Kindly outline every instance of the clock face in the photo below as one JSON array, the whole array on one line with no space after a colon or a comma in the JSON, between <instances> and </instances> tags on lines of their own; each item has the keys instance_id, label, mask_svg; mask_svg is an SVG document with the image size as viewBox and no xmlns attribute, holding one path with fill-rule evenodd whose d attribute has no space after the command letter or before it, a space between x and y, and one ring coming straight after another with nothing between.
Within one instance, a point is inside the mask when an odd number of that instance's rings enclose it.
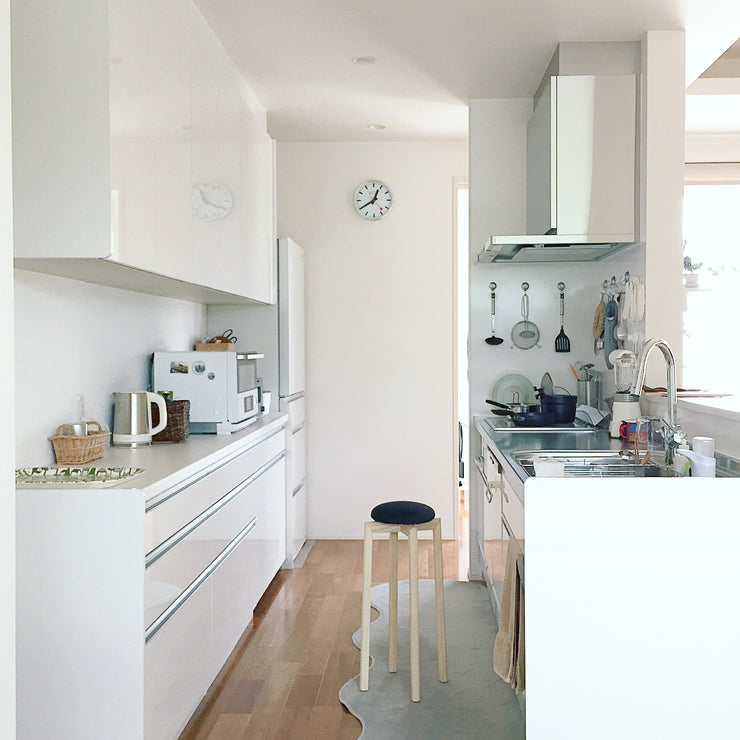
<instances>
[{"instance_id":1,"label":"clock face","mask_svg":"<svg viewBox=\"0 0 740 740\"><path fill-rule=\"evenodd\" d=\"M356 189L353 197L355 209L359 215L369 220L379 220L385 217L390 211L393 205L393 198L390 189L382 182L378 180L367 180L358 187Z\"/></svg>"},{"instance_id":2,"label":"clock face","mask_svg":"<svg viewBox=\"0 0 740 740\"><path fill-rule=\"evenodd\" d=\"M227 186L217 182L199 182L192 186L191 196L192 210L194 216L204 221L212 221L226 217L233 207L233 197Z\"/></svg>"}]
</instances>

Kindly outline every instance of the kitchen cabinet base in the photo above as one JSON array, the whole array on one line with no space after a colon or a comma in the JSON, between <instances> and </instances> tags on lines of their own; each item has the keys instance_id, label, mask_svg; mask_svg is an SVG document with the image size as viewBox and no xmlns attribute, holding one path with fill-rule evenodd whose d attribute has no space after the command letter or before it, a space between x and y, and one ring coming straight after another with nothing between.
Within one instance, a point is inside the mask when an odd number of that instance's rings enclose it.
<instances>
[{"instance_id":1,"label":"kitchen cabinet base","mask_svg":"<svg viewBox=\"0 0 740 740\"><path fill-rule=\"evenodd\" d=\"M242 296L175 279L108 259L82 258L15 258L14 263L15 268L41 273L142 293L206 304L263 305L259 302Z\"/></svg>"}]
</instances>

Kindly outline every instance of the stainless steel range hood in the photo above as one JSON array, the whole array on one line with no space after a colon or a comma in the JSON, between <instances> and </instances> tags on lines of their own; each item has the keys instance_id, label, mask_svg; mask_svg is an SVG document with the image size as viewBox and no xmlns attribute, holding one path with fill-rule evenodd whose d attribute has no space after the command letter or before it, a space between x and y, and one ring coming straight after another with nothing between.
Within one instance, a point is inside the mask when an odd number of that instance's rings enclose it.
<instances>
[{"instance_id":1,"label":"stainless steel range hood","mask_svg":"<svg viewBox=\"0 0 740 740\"><path fill-rule=\"evenodd\" d=\"M532 115L527 126L526 204L527 235L491 236L478 256L478 262L572 262L601 260L635 243L635 214L637 144L636 125L636 75L556 75L544 79L536 96Z\"/></svg>"},{"instance_id":2,"label":"stainless steel range hood","mask_svg":"<svg viewBox=\"0 0 740 740\"><path fill-rule=\"evenodd\" d=\"M478 262L483 263L491 262L504 263L573 262L598 261L610 256L623 249L634 244L634 240L616 241L595 238L591 241L586 241L583 235L552 235L502 236L490 237L484 248L478 255Z\"/></svg>"}]
</instances>

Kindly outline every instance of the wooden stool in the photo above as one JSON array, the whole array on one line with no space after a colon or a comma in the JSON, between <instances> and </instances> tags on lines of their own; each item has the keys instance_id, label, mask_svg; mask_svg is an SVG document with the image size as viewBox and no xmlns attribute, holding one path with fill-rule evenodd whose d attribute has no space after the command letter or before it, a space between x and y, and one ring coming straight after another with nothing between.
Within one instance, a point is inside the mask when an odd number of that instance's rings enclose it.
<instances>
[{"instance_id":1,"label":"wooden stool","mask_svg":"<svg viewBox=\"0 0 740 740\"><path fill-rule=\"evenodd\" d=\"M433 534L438 653L438 673L440 682L447 682L446 639L441 531L441 521L430 506L414 502L401 501L380 504L371 511L372 521L364 523L363 577L360 690L367 691L369 687L370 599L372 564L372 543L374 533L390 533L389 624L389 647L388 666L389 672L395 673L397 668L398 604L398 532L403 533L409 540L410 667L411 683L411 701L420 702L419 634L418 617L419 608L418 589L418 531L431 530Z\"/></svg>"}]
</instances>

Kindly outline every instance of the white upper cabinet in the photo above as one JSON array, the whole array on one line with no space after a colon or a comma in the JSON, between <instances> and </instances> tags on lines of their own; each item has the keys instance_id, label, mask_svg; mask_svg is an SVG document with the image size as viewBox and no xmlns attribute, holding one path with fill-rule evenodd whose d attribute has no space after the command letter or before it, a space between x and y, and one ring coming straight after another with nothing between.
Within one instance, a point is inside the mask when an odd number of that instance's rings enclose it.
<instances>
[{"instance_id":1,"label":"white upper cabinet","mask_svg":"<svg viewBox=\"0 0 740 740\"><path fill-rule=\"evenodd\" d=\"M110 0L106 5L88 0L48 3L43 0L27 0L13 5L14 185L16 232L15 248L16 266L120 287L208 303L249 301L274 302L273 144L267 135L265 112L194 5L180 0ZM230 192L232 209L213 218L194 212L193 184L216 183Z\"/></svg>"}]
</instances>

